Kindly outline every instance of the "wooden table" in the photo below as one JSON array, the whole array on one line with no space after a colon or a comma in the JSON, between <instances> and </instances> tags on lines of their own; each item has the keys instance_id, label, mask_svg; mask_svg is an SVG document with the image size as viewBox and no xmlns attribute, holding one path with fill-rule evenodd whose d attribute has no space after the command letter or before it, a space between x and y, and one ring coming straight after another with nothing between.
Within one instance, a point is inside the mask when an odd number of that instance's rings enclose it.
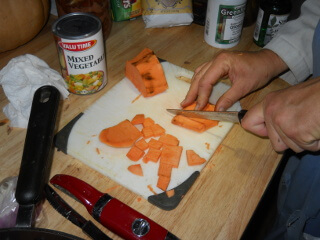
<instances>
[{"instance_id":1,"label":"wooden table","mask_svg":"<svg viewBox=\"0 0 320 240\"><path fill-rule=\"evenodd\" d=\"M60 173L74 175L94 186L104 192L108 191L112 195L166 228L181 239L212 239L231 240L240 238L279 162L281 155L274 152L268 139L263 139L246 132L239 125L235 125L222 143L220 150L215 153L195 183L176 209L169 211L161 210L135 194L85 165L78 160L55 150L51 172L51 176ZM57 125L59 130L78 114L86 109L113 86L124 77L124 71L125 61L133 57L146 47L154 50L157 56L179 66L194 71L197 66L211 59L213 55L221 50L210 46L203 40L204 27L194 24L164 29L146 29L142 18L131 21L113 23L112 33L106 42L108 75L109 81L106 87L98 93L87 96L70 95L69 99L62 101ZM0 180L6 177L17 175L20 165L26 133L26 129L10 128L5 115L1 110L0 115ZM4 67L11 58L27 53L35 55L47 62L50 67L60 72L56 48L51 31L51 25L55 18L51 16L47 25L32 41L14 50L0 54L0 68ZM85 239L89 239L81 230L58 214L46 201L37 227L53 229L73 234ZM283 80L278 79L265 88L248 96L240 102L244 108L249 108L260 100L269 92L286 86ZM252 42L253 26L244 28L240 43L233 49L242 50L255 50L260 49ZM86 211L81 204L61 193L70 205L78 211L86 218L96 222ZM0 105L2 109L8 102L2 88L0 88ZM120 238L96 223L104 232L114 239Z\"/></svg>"}]
</instances>

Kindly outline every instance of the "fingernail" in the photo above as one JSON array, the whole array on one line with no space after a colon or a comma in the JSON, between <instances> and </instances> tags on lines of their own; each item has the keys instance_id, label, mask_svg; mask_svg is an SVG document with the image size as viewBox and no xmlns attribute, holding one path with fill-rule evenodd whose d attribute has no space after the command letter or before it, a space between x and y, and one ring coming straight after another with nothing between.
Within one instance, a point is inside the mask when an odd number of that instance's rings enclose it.
<instances>
[{"instance_id":1,"label":"fingernail","mask_svg":"<svg viewBox=\"0 0 320 240\"><path fill-rule=\"evenodd\" d=\"M185 103L185 100L184 100L179 104L182 105Z\"/></svg>"},{"instance_id":2,"label":"fingernail","mask_svg":"<svg viewBox=\"0 0 320 240\"><path fill-rule=\"evenodd\" d=\"M195 109L195 110L199 110L199 104L197 102Z\"/></svg>"},{"instance_id":3,"label":"fingernail","mask_svg":"<svg viewBox=\"0 0 320 240\"><path fill-rule=\"evenodd\" d=\"M220 107L219 106L218 111L225 111L225 108L224 107Z\"/></svg>"}]
</instances>

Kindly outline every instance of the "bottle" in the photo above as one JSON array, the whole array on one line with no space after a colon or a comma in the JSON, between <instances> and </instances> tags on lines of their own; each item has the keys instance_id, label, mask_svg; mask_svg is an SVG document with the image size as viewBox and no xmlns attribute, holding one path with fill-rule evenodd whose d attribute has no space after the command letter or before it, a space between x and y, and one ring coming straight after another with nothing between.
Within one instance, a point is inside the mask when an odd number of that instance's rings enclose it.
<instances>
[{"instance_id":1,"label":"bottle","mask_svg":"<svg viewBox=\"0 0 320 240\"><path fill-rule=\"evenodd\" d=\"M241 36L244 17L245 16L246 0L210 0L208 1L205 28L204 40L210 45L214 47L221 48L230 48L236 46L239 42Z\"/></svg>"},{"instance_id":2,"label":"bottle","mask_svg":"<svg viewBox=\"0 0 320 240\"><path fill-rule=\"evenodd\" d=\"M255 28L254 33L254 41L258 46L262 47L266 45L276 34L279 30L282 25L286 23L291 10L291 4L290 0L263 0L260 5Z\"/></svg>"}]
</instances>

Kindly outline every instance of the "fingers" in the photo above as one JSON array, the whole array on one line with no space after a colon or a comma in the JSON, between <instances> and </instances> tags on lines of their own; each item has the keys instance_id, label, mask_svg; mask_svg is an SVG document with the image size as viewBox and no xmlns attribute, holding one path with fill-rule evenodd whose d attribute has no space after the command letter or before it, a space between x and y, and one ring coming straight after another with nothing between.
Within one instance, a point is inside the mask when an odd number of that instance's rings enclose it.
<instances>
[{"instance_id":1,"label":"fingers","mask_svg":"<svg viewBox=\"0 0 320 240\"><path fill-rule=\"evenodd\" d=\"M191 85L189 90L185 98L181 103L181 107L185 107L197 100L197 105L196 110L200 110L204 108L207 103L212 91L214 84L221 78L227 75L228 71L226 66L222 67L217 65L220 64L213 61L204 64L197 68L193 77Z\"/></svg>"},{"instance_id":2,"label":"fingers","mask_svg":"<svg viewBox=\"0 0 320 240\"><path fill-rule=\"evenodd\" d=\"M185 107L195 102L198 96L198 88L199 82L205 72L208 68L210 64L208 63L204 63L196 69L191 81L191 85L187 94L185 98L180 104L183 107Z\"/></svg>"}]
</instances>

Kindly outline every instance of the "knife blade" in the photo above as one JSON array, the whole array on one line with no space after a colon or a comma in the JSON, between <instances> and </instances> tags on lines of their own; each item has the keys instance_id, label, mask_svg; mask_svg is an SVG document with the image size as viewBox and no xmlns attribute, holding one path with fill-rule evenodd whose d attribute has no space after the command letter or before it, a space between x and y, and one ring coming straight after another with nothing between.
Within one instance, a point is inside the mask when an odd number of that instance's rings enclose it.
<instances>
[{"instance_id":1,"label":"knife blade","mask_svg":"<svg viewBox=\"0 0 320 240\"><path fill-rule=\"evenodd\" d=\"M48 201L53 207L56 210L63 216L77 226L81 228L84 233L88 235L91 239L96 240L113 240L105 234L89 220L87 220L83 217L64 201L47 183L44 188L45 195Z\"/></svg>"},{"instance_id":2,"label":"knife blade","mask_svg":"<svg viewBox=\"0 0 320 240\"><path fill-rule=\"evenodd\" d=\"M223 121L231 122L236 123L240 123L241 125L241 121L245 114L246 114L247 110L233 111L218 112L216 111L206 111L192 110L172 109L167 109L168 112L178 115L182 115L191 118L199 118L212 120Z\"/></svg>"}]
</instances>

